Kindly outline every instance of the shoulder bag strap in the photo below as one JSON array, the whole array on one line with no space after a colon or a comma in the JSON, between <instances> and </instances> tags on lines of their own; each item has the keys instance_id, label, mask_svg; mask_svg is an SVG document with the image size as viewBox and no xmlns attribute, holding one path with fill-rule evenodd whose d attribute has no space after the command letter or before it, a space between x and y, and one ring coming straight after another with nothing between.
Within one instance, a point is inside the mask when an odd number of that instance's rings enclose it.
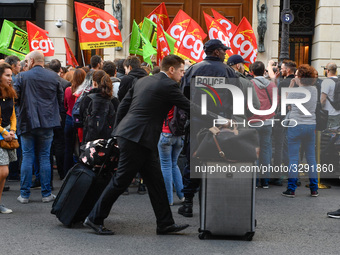
<instances>
[{"instance_id":1,"label":"shoulder bag strap","mask_svg":"<svg viewBox=\"0 0 340 255\"><path fill-rule=\"evenodd\" d=\"M335 85L336 86L339 79L337 78L328 78L334 81L335 83ZM328 96L327 94L327 98L331 105L333 106L333 100L332 102ZM335 89L335 88L334 86L334 91Z\"/></svg>"},{"instance_id":2,"label":"shoulder bag strap","mask_svg":"<svg viewBox=\"0 0 340 255\"><path fill-rule=\"evenodd\" d=\"M265 90L271 105L272 105L272 101L268 91L266 86L265 89ZM255 79L264 85L265 85L263 82L258 79L255 78Z\"/></svg>"}]
</instances>

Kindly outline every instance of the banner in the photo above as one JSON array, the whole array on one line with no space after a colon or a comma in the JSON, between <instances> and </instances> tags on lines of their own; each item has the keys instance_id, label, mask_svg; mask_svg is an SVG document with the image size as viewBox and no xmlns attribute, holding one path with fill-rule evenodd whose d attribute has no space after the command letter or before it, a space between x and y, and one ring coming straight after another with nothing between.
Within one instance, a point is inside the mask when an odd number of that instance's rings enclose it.
<instances>
[{"instance_id":1,"label":"banner","mask_svg":"<svg viewBox=\"0 0 340 255\"><path fill-rule=\"evenodd\" d=\"M209 39L218 39L225 45L230 48L231 48L230 41L226 32L223 26L209 15L204 12L203 12L205 19L206 24L209 37ZM228 56L228 57L233 54L229 49L226 53Z\"/></svg>"},{"instance_id":2,"label":"banner","mask_svg":"<svg viewBox=\"0 0 340 255\"><path fill-rule=\"evenodd\" d=\"M80 66L79 65L66 39L67 38L64 38L64 42L66 51L66 65L70 65L74 67Z\"/></svg>"},{"instance_id":3,"label":"banner","mask_svg":"<svg viewBox=\"0 0 340 255\"><path fill-rule=\"evenodd\" d=\"M75 6L75 12L76 16L80 47L83 50L97 49L101 48L118 47L122 47L122 39L121 34L118 28L119 23L117 19L110 14L103 10L95 7L77 2L74 2Z\"/></svg>"},{"instance_id":4,"label":"banner","mask_svg":"<svg viewBox=\"0 0 340 255\"><path fill-rule=\"evenodd\" d=\"M146 39L151 42L152 46L156 49L157 49L158 42L158 38L157 31L158 31L156 23L145 17L143 23L142 27L141 32L145 38ZM168 34L169 33L164 32L165 36L166 39L169 45L171 53L174 53L174 46L176 42L177 41Z\"/></svg>"},{"instance_id":5,"label":"banner","mask_svg":"<svg viewBox=\"0 0 340 255\"><path fill-rule=\"evenodd\" d=\"M157 65L160 66L162 60L165 56L169 55L171 51L169 45L165 36L165 33L160 24L158 22L157 27L157 39L158 37L157 44Z\"/></svg>"},{"instance_id":6,"label":"banner","mask_svg":"<svg viewBox=\"0 0 340 255\"><path fill-rule=\"evenodd\" d=\"M0 36L0 53L7 55L13 55L18 56L20 60L24 60L26 55L30 52L29 48L27 32L21 29L11 22L7 20L4 20L1 31Z\"/></svg>"},{"instance_id":7,"label":"banner","mask_svg":"<svg viewBox=\"0 0 340 255\"><path fill-rule=\"evenodd\" d=\"M248 70L247 71L249 70L249 66L250 64L255 62L257 57L257 46L256 37L251 25L245 17L243 17L233 36L231 40L231 46L234 53L242 56L244 60L251 62L245 64Z\"/></svg>"},{"instance_id":8,"label":"banner","mask_svg":"<svg viewBox=\"0 0 340 255\"><path fill-rule=\"evenodd\" d=\"M167 30L170 25L170 22L169 18L164 1L158 6L146 17L155 23L157 24L160 23L160 24L163 29L163 30Z\"/></svg>"},{"instance_id":9,"label":"banner","mask_svg":"<svg viewBox=\"0 0 340 255\"><path fill-rule=\"evenodd\" d=\"M199 62L203 60L203 56L204 52L203 47L203 41L206 37L207 36L204 32L202 28L193 20L191 19L187 27L182 40L180 46L179 46L176 54L184 58L188 58L194 62Z\"/></svg>"},{"instance_id":10,"label":"banner","mask_svg":"<svg viewBox=\"0 0 340 255\"><path fill-rule=\"evenodd\" d=\"M233 23L227 19L222 15L213 9L211 8L214 18L217 22L218 22L224 27L229 39L230 41L237 28L237 26Z\"/></svg>"},{"instance_id":11,"label":"banner","mask_svg":"<svg viewBox=\"0 0 340 255\"><path fill-rule=\"evenodd\" d=\"M143 56L144 61L152 65L151 60L151 56L157 54L156 50L155 50L150 42L144 37L139 28L137 24L134 19L132 30L130 42L129 53Z\"/></svg>"},{"instance_id":12,"label":"banner","mask_svg":"<svg viewBox=\"0 0 340 255\"><path fill-rule=\"evenodd\" d=\"M30 51L37 50L41 50L46 58L46 56L54 56L54 46L51 40L50 39L46 34L49 32L45 30L28 21L26 21L26 25L27 29Z\"/></svg>"},{"instance_id":13,"label":"banner","mask_svg":"<svg viewBox=\"0 0 340 255\"><path fill-rule=\"evenodd\" d=\"M189 24L192 19L190 16L183 11L181 10L179 10L174 19L170 25L166 32L177 41L175 44L175 49L177 49L179 47L187 28Z\"/></svg>"}]
</instances>

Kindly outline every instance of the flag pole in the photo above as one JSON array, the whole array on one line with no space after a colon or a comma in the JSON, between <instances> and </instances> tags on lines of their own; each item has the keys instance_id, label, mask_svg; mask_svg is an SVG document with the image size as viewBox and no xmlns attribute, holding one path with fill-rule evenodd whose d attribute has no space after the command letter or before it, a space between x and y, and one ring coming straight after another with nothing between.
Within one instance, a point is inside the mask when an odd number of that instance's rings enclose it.
<instances>
[{"instance_id":1,"label":"flag pole","mask_svg":"<svg viewBox=\"0 0 340 255\"><path fill-rule=\"evenodd\" d=\"M124 44L127 39L131 36L132 32L123 40L122 44Z\"/></svg>"},{"instance_id":2,"label":"flag pole","mask_svg":"<svg viewBox=\"0 0 340 255\"><path fill-rule=\"evenodd\" d=\"M81 52L83 63L84 68L85 67L85 63L84 59L83 50L81 50Z\"/></svg>"}]
</instances>

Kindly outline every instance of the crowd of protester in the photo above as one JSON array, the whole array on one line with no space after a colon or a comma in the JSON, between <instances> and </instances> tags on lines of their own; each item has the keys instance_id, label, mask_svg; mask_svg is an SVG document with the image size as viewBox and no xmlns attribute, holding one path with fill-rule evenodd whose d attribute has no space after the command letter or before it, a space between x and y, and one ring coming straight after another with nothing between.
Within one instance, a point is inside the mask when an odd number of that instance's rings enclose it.
<instances>
[{"instance_id":1,"label":"crowd of protester","mask_svg":"<svg viewBox=\"0 0 340 255\"><path fill-rule=\"evenodd\" d=\"M30 188L41 187L42 202L52 202L56 197L53 193L53 167L56 166L60 179L64 179L70 169L78 162L79 145L100 138L109 139L113 130L121 102L133 100L134 86L142 86L143 81L155 82L149 78L160 72L176 82L186 98L190 99L192 76L205 76L234 78L246 97L251 89L253 108L260 110L267 110L271 108L274 98L282 98L281 88L303 87L311 93L311 99L304 105L311 114L306 116L294 105L287 107L289 118L297 120L298 125L287 128L280 124L286 117L279 108L273 113L266 115L253 115L249 110L243 115L232 116L230 98L230 94L225 93L224 104L215 113L227 119L234 118L238 123L244 120L252 122L251 128L258 130L260 148L258 166L299 165L300 149L304 152L307 164L316 169L315 143L315 131L316 125L315 108L319 97L323 108L329 111L328 128L340 127L340 112L332 106L337 78L337 64L329 63L325 68L325 78L321 83L313 66L305 64L297 67L295 62L286 59L280 66L272 60L266 65L260 61L253 62L245 71L246 61L239 55L230 56L227 62L224 62L227 47L217 40L209 40L204 47L206 57L202 62L192 65L188 60L165 66L150 66L135 56L105 61L98 55L92 56L90 65L83 67L62 67L58 58L45 63L43 54L39 51L31 51L23 62L14 55L0 61L0 95L1 101L0 132L4 140L11 141L17 134L20 146L17 150L0 149L0 202L2 193L10 188L5 186L6 177L9 181L20 181L20 194L17 199L21 204L29 203ZM167 124L174 114L174 104L166 116L162 116L163 122L159 137L151 138L157 140L160 166L163 178L166 190L167 203L170 207L175 204L173 194L175 188L179 203L183 202L177 212L187 217L192 217L193 198L200 185L199 180L190 178L190 164L195 164L196 159L191 157L189 148L198 144L185 145L185 137L173 135ZM94 132L89 114L89 107L95 108L99 111L107 111L110 120L101 132ZM297 171L289 171L287 190L281 193L287 197L295 197L295 192L299 182ZM266 175L258 177L257 186L267 189L272 185L282 186L283 176L274 178ZM137 193L144 194L148 186L154 188L153 184L143 182L143 173L150 177L141 167L141 173L133 173L139 185ZM310 190L312 198L318 196L318 182L316 173L310 173ZM97 224L102 225L103 219L97 220L96 211L91 213L87 224L96 230ZM79 99L80 126L75 124L72 112ZM180 153L187 155L187 166L180 170L177 164ZM160 227L158 232L162 233L179 231L186 226L175 226L170 229ZM301 93L292 92L287 95L287 99L298 99L302 97ZM128 194L128 189L116 191L115 182L111 192ZM13 211L1 204L0 213L9 213ZM192 118L191 126L202 126L198 119ZM340 218L340 210L328 214ZM274 118L280 120L278 125L272 125ZM176 75L179 66L186 70ZM174 224L172 217L168 216L170 226ZM198 103L197 95L191 101ZM191 132L199 132L192 127ZM34 174L35 180L31 181Z\"/></svg>"}]
</instances>

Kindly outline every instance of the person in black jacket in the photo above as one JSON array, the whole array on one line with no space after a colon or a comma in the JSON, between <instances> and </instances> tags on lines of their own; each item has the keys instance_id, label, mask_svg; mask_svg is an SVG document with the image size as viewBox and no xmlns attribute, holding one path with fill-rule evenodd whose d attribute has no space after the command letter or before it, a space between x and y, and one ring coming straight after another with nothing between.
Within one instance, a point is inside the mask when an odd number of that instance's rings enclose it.
<instances>
[{"instance_id":1,"label":"person in black jacket","mask_svg":"<svg viewBox=\"0 0 340 255\"><path fill-rule=\"evenodd\" d=\"M121 102L128 91L137 80L143 77L148 76L148 73L141 67L141 63L138 57L134 56L128 56L123 63L125 71L127 75L122 78L120 83L118 93L118 98ZM137 192L142 195L146 193L146 189L142 179L140 178L138 173L137 177L139 178L139 183ZM129 192L128 188L127 188L124 194L128 196Z\"/></svg>"},{"instance_id":2,"label":"person in black jacket","mask_svg":"<svg viewBox=\"0 0 340 255\"><path fill-rule=\"evenodd\" d=\"M65 178L64 177L65 172L64 167L64 159L65 143L64 132L66 117L66 110L64 106L64 95L66 88L71 86L71 82L68 81L63 78L59 75L61 71L61 62L57 59L53 59L49 64L49 68L58 74L58 78L63 89L63 101L61 105L59 106L61 121L61 127L55 128L54 131L54 135L52 145L52 150L56 158L56 161L58 173L61 179ZM40 186L40 182L39 184L35 183L38 181L35 181L32 186L32 187L36 187L36 185ZM53 179L53 174L52 177Z\"/></svg>"},{"instance_id":3,"label":"person in black jacket","mask_svg":"<svg viewBox=\"0 0 340 255\"><path fill-rule=\"evenodd\" d=\"M104 227L104 219L107 218L114 203L129 185L139 170L144 179L149 191L149 195L157 221L157 234L166 234L180 231L188 227L188 225L179 225L175 224L169 204L159 161L157 157L157 144L161 131L163 122L170 109L175 105L186 111L190 112L190 101L182 94L180 89L177 84L183 75L184 71L184 62L180 57L173 55L165 57L162 62L162 71L155 75L146 77L139 80L133 85L120 104L117 114L115 128L113 135L117 137L120 150L120 155L118 169L92 210L86 219L84 225L93 229L97 234L106 235L111 235L115 233Z\"/></svg>"},{"instance_id":4,"label":"person in black jacket","mask_svg":"<svg viewBox=\"0 0 340 255\"><path fill-rule=\"evenodd\" d=\"M146 76L148 75L146 71L145 70L141 68L141 63L138 57L134 56L128 56L124 62L124 65L125 71L127 75L122 78L121 77L121 82L119 87L118 96L119 101L122 101L124 97L128 91L136 81L136 80Z\"/></svg>"},{"instance_id":5,"label":"person in black jacket","mask_svg":"<svg viewBox=\"0 0 340 255\"><path fill-rule=\"evenodd\" d=\"M83 144L90 141L102 138L102 139L106 139L110 138L115 118L115 114L117 110L119 103L118 99L112 96L113 94L113 88L110 77L106 72L102 70L98 70L93 73L93 87L91 91L84 97L80 104L80 113L83 120L84 129L83 138ZM106 120L104 123L104 127L96 124L91 122L95 121L91 118L91 112L95 110L94 101L98 102L99 112L98 116L104 116ZM107 101L111 101L108 104Z\"/></svg>"}]
</instances>

